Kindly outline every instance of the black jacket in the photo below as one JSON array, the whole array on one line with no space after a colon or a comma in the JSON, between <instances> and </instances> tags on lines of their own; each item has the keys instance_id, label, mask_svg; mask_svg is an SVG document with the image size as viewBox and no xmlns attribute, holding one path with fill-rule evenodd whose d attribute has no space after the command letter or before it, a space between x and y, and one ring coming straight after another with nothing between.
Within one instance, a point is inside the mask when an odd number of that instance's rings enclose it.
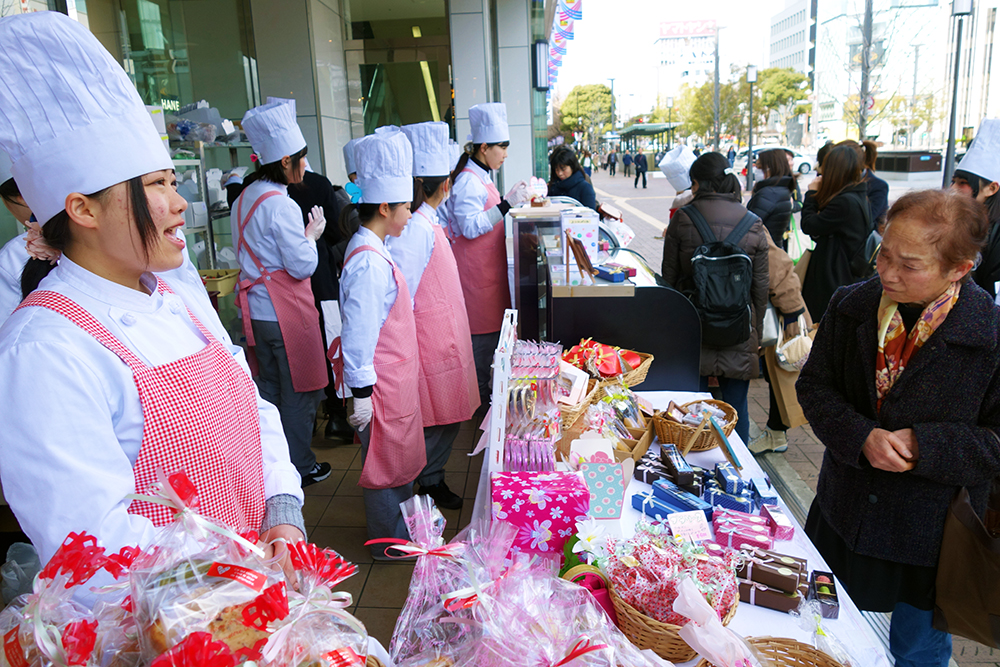
<instances>
[{"instance_id":1,"label":"black jacket","mask_svg":"<svg viewBox=\"0 0 1000 667\"><path fill-rule=\"evenodd\" d=\"M582 205L596 210L596 195L593 187L586 179L584 172L578 170L564 180L558 180L548 184L548 194L552 196L566 196L571 197L577 201Z\"/></svg>"},{"instance_id":2,"label":"black jacket","mask_svg":"<svg viewBox=\"0 0 1000 667\"><path fill-rule=\"evenodd\" d=\"M877 224L884 222L889 208L888 201L889 187L886 181L878 177L871 170L866 170L864 178L867 185L867 197L873 221Z\"/></svg>"},{"instance_id":3,"label":"black jacket","mask_svg":"<svg viewBox=\"0 0 1000 667\"><path fill-rule=\"evenodd\" d=\"M995 283L1000 280L1000 220L991 221L986 247L982 251L982 260L973 275L975 282L995 298L996 294Z\"/></svg>"},{"instance_id":4,"label":"black jacket","mask_svg":"<svg viewBox=\"0 0 1000 667\"><path fill-rule=\"evenodd\" d=\"M316 302L339 299L339 272L333 257L333 247L342 240L338 221L341 209L351 200L343 189L335 186L324 176L306 170L302 183L288 185L288 196L298 204L302 211L304 225L308 224L308 212L315 206L319 206L323 209L326 220L326 227L322 236L317 242L318 262L316 271L312 277L312 288Z\"/></svg>"},{"instance_id":5,"label":"black jacket","mask_svg":"<svg viewBox=\"0 0 1000 667\"><path fill-rule=\"evenodd\" d=\"M822 321L809 357L796 385L797 398L814 431L826 447L817 490L817 504L825 518L853 552L904 564L936 566L948 506L961 486L968 487L973 507L983 517L992 478L1000 474L1000 311L972 281L962 287L959 299L940 327L914 355L876 413L875 364L877 349L877 312L882 290L877 276L868 281L837 290ZM873 468L861 452L866 438L875 427L892 431L913 427L919 447L917 467L906 473L890 473Z\"/></svg>"},{"instance_id":6,"label":"black jacket","mask_svg":"<svg viewBox=\"0 0 1000 667\"><path fill-rule=\"evenodd\" d=\"M850 258L859 250L870 231L871 219L868 211L867 186L864 181L837 194L823 210L819 210L814 191L807 191L803 205L801 223L802 231L812 237L816 244L810 258L802 288L802 293L813 321L819 321L826 310L831 297L838 287L851 284L859 280L850 272Z\"/></svg>"},{"instance_id":7,"label":"black jacket","mask_svg":"<svg viewBox=\"0 0 1000 667\"><path fill-rule=\"evenodd\" d=\"M648 165L647 158L645 154L638 154L633 158L637 173L638 172L643 172L648 171Z\"/></svg>"},{"instance_id":8,"label":"black jacket","mask_svg":"<svg viewBox=\"0 0 1000 667\"><path fill-rule=\"evenodd\" d=\"M775 244L779 247L785 247L784 233L788 230L791 215L796 209L793 201L794 191L794 179L790 176L768 178L758 182L754 185L754 192L746 207L760 218Z\"/></svg>"}]
</instances>

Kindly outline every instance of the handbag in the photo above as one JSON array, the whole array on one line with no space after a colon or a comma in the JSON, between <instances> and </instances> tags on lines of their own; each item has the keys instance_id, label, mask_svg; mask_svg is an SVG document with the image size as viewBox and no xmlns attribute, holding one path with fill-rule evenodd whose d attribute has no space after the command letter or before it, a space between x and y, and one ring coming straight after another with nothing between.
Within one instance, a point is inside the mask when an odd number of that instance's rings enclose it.
<instances>
[{"instance_id":1,"label":"handbag","mask_svg":"<svg viewBox=\"0 0 1000 667\"><path fill-rule=\"evenodd\" d=\"M950 505L945 523L936 577L936 592L933 625L936 629L958 635L1000 649L1000 535L990 533L973 509L967 488L962 488ZM987 513L987 522L995 522L1000 502L995 481Z\"/></svg>"},{"instance_id":2,"label":"handbag","mask_svg":"<svg viewBox=\"0 0 1000 667\"><path fill-rule=\"evenodd\" d=\"M781 325L781 316L770 301L768 301L766 310L764 316L759 347L769 347L777 344Z\"/></svg>"},{"instance_id":3,"label":"handbag","mask_svg":"<svg viewBox=\"0 0 1000 667\"><path fill-rule=\"evenodd\" d=\"M866 228L870 230L868 235L863 241L861 245L852 255L849 264L851 274L856 278L864 280L871 277L875 272L877 255L880 249L882 238L872 222L867 198L863 198L856 196L861 202Z\"/></svg>"},{"instance_id":4,"label":"handbag","mask_svg":"<svg viewBox=\"0 0 1000 667\"><path fill-rule=\"evenodd\" d=\"M800 315L798 319L799 327L799 334L783 342L783 329L779 329L779 339L775 352L778 365L783 369L789 372L798 372L803 368L808 359L813 341L809 335L804 315Z\"/></svg>"}]
</instances>

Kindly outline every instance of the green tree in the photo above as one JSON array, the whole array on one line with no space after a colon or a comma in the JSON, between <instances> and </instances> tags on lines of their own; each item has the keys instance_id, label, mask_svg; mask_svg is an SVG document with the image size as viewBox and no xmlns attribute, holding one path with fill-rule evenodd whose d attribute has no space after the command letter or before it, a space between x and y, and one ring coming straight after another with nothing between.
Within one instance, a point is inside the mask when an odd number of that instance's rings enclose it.
<instances>
[{"instance_id":1,"label":"green tree","mask_svg":"<svg viewBox=\"0 0 1000 667\"><path fill-rule=\"evenodd\" d=\"M772 112L776 113L781 120L783 131L783 138L788 139L785 133L789 121L801 112L809 111L800 109L801 104L808 96L808 77L800 72L790 68L769 68L762 71L759 76L757 85L760 90L760 103L765 119Z\"/></svg>"},{"instance_id":2,"label":"green tree","mask_svg":"<svg viewBox=\"0 0 1000 667\"><path fill-rule=\"evenodd\" d=\"M714 120L715 116L714 83L710 81L696 87L684 84L675 102L673 121L683 123L678 130L678 136L695 135L707 144L714 141ZM720 142L734 141L738 145L742 144L747 136L749 127L748 119L750 92L745 73L745 67L732 66L729 81L720 82L719 100ZM754 127L755 131L764 124L768 112L762 107L760 86L754 86ZM668 115L666 109L657 109L656 115L658 119L665 119Z\"/></svg>"},{"instance_id":3,"label":"green tree","mask_svg":"<svg viewBox=\"0 0 1000 667\"><path fill-rule=\"evenodd\" d=\"M563 132L583 132L585 143L596 146L597 140L602 134L611 129L611 115L612 95L609 87L602 84L591 84L574 87L559 106L561 122L558 129Z\"/></svg>"}]
</instances>

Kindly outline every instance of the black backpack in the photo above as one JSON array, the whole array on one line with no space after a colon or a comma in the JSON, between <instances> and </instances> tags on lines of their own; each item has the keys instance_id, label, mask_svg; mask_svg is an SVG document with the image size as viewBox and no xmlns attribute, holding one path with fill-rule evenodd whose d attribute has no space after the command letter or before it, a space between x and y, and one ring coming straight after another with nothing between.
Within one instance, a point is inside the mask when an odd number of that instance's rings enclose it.
<instances>
[{"instance_id":1,"label":"black backpack","mask_svg":"<svg viewBox=\"0 0 1000 667\"><path fill-rule=\"evenodd\" d=\"M736 345L747 341L751 333L751 287L753 275L753 261L738 244L759 217L748 211L729 235L721 242L717 240L705 219L694 205L688 205L680 209L686 213L703 240L703 244L696 249L691 261L692 265L694 289L690 297L699 313L702 324L702 342L705 346L722 348Z\"/></svg>"}]
</instances>

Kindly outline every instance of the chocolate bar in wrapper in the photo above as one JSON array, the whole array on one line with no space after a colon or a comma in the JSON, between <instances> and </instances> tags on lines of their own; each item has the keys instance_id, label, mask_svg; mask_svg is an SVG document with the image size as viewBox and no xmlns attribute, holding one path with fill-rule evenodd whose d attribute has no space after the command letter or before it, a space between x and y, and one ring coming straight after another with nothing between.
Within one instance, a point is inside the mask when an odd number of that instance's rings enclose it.
<instances>
[{"instance_id":1,"label":"chocolate bar in wrapper","mask_svg":"<svg viewBox=\"0 0 1000 667\"><path fill-rule=\"evenodd\" d=\"M656 480L663 479L671 479L671 473L657 461L650 461L643 458L635 468L634 473L634 478L647 484L653 484Z\"/></svg>"},{"instance_id":2,"label":"chocolate bar in wrapper","mask_svg":"<svg viewBox=\"0 0 1000 667\"><path fill-rule=\"evenodd\" d=\"M715 529L715 542L722 545L737 549L761 548L768 549L774 546L769 530L765 527L758 527L723 525Z\"/></svg>"},{"instance_id":3,"label":"chocolate bar in wrapper","mask_svg":"<svg viewBox=\"0 0 1000 667\"><path fill-rule=\"evenodd\" d=\"M759 559L799 570L803 573L803 578L809 574L808 564L806 559L773 551L759 548L749 551L750 555Z\"/></svg>"},{"instance_id":4,"label":"chocolate bar in wrapper","mask_svg":"<svg viewBox=\"0 0 1000 667\"><path fill-rule=\"evenodd\" d=\"M755 582L743 580L739 580L740 601L787 613L798 608L802 596L801 592L789 593Z\"/></svg>"},{"instance_id":5,"label":"chocolate bar in wrapper","mask_svg":"<svg viewBox=\"0 0 1000 667\"><path fill-rule=\"evenodd\" d=\"M681 511L688 511L699 510L704 512L707 520L711 521L712 507L708 502L681 489L669 480L661 479L653 483L653 493L665 503Z\"/></svg>"},{"instance_id":6,"label":"chocolate bar in wrapper","mask_svg":"<svg viewBox=\"0 0 1000 667\"><path fill-rule=\"evenodd\" d=\"M677 484L682 486L692 484L694 480L694 472L691 466L687 462L674 444L661 444L661 461L664 466L671 471Z\"/></svg>"},{"instance_id":7,"label":"chocolate bar in wrapper","mask_svg":"<svg viewBox=\"0 0 1000 667\"><path fill-rule=\"evenodd\" d=\"M725 462L716 463L715 470L715 478L726 493L737 495L741 494L746 488L745 482L732 464Z\"/></svg>"}]
</instances>

